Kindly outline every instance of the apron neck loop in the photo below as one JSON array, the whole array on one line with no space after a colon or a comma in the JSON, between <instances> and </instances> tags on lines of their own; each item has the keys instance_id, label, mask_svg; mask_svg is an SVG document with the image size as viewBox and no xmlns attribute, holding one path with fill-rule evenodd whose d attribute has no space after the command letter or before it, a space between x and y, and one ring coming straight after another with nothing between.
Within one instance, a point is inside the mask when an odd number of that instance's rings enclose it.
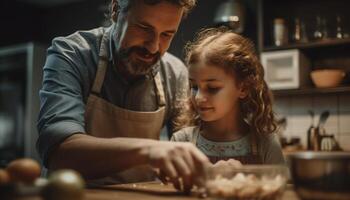
<instances>
[{"instance_id":1,"label":"apron neck loop","mask_svg":"<svg viewBox=\"0 0 350 200\"><path fill-rule=\"evenodd\" d=\"M199 136L200 128L201 127L198 127L194 128L191 140L189 141L196 146L197 146L197 141Z\"/></svg>"},{"instance_id":2,"label":"apron neck loop","mask_svg":"<svg viewBox=\"0 0 350 200\"><path fill-rule=\"evenodd\" d=\"M109 33L107 32L105 32L102 38L100 46L99 56L99 60L95 78L92 89L92 93L99 96L103 83L108 65L109 61L108 62L107 52L107 48L106 44L108 43L108 39Z\"/></svg>"},{"instance_id":3,"label":"apron neck loop","mask_svg":"<svg viewBox=\"0 0 350 200\"><path fill-rule=\"evenodd\" d=\"M157 96L158 104L160 107L165 106L166 102L165 104L165 98L163 86L161 82L160 72L158 71L154 78L154 80L156 88L156 92Z\"/></svg>"}]
</instances>

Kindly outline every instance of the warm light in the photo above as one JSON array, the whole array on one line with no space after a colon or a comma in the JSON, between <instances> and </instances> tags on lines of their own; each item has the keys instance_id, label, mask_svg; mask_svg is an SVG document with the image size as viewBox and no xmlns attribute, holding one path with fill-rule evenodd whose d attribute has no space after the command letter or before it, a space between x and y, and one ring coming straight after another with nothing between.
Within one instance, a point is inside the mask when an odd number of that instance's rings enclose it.
<instances>
[{"instance_id":1,"label":"warm light","mask_svg":"<svg viewBox=\"0 0 350 200\"><path fill-rule=\"evenodd\" d=\"M244 31L244 26L245 8L244 4L242 0L227 0L219 5L216 11L216 13L214 19L214 23L217 25L225 25L231 28L234 32L241 33Z\"/></svg>"}]
</instances>

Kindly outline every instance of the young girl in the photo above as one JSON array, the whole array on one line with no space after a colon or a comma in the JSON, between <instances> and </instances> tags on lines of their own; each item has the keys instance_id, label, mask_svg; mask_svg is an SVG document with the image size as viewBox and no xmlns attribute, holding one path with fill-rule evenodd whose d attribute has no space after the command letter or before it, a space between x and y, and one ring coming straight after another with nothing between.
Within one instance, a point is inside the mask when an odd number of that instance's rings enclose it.
<instances>
[{"instance_id":1,"label":"young girl","mask_svg":"<svg viewBox=\"0 0 350 200\"><path fill-rule=\"evenodd\" d=\"M212 163L222 160L237 160L244 164L284 164L284 160L280 146L273 133L276 128L272 106L271 94L263 78L264 74L263 68L256 56L253 43L243 37L228 30L220 29L208 29L199 33L196 40L187 46L187 56L186 60L189 67L189 76L191 95L189 103L192 112L183 113L177 125L184 128L173 134L171 141L188 141L193 143L209 157Z\"/></svg>"}]
</instances>

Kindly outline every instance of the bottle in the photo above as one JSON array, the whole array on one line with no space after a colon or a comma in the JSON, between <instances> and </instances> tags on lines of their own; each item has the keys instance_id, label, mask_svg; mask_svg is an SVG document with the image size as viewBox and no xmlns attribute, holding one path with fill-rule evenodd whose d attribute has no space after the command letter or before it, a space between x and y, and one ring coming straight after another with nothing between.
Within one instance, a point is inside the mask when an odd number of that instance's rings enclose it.
<instances>
[{"instance_id":1,"label":"bottle","mask_svg":"<svg viewBox=\"0 0 350 200\"><path fill-rule=\"evenodd\" d=\"M288 33L287 28L285 22L285 20L281 18L278 18L274 19L274 43L276 46L280 46L285 45L288 43Z\"/></svg>"},{"instance_id":2,"label":"bottle","mask_svg":"<svg viewBox=\"0 0 350 200\"><path fill-rule=\"evenodd\" d=\"M342 27L341 17L338 15L337 14L336 21L336 38L339 39L343 39L344 37L344 35Z\"/></svg>"},{"instance_id":3,"label":"bottle","mask_svg":"<svg viewBox=\"0 0 350 200\"><path fill-rule=\"evenodd\" d=\"M322 20L322 25L323 39L327 39L329 37L328 28L327 20L328 19L324 18Z\"/></svg>"},{"instance_id":4,"label":"bottle","mask_svg":"<svg viewBox=\"0 0 350 200\"><path fill-rule=\"evenodd\" d=\"M300 19L298 18L295 19L295 24L294 28L295 28L293 36L293 40L296 42L300 42L301 38L301 26Z\"/></svg>"},{"instance_id":5,"label":"bottle","mask_svg":"<svg viewBox=\"0 0 350 200\"><path fill-rule=\"evenodd\" d=\"M294 23L294 32L292 36L293 41L296 43L303 43L308 42L308 40L307 36L304 22L299 19L301 18L295 18Z\"/></svg>"},{"instance_id":6,"label":"bottle","mask_svg":"<svg viewBox=\"0 0 350 200\"><path fill-rule=\"evenodd\" d=\"M322 26L321 17L319 16L317 16L316 21L316 28L314 32L314 37L317 41L318 40L323 38Z\"/></svg>"},{"instance_id":7,"label":"bottle","mask_svg":"<svg viewBox=\"0 0 350 200\"><path fill-rule=\"evenodd\" d=\"M301 22L301 26L300 24L301 28L300 27L301 31L301 37L300 42L301 42L305 43L309 41L306 29L305 24L302 20Z\"/></svg>"},{"instance_id":8,"label":"bottle","mask_svg":"<svg viewBox=\"0 0 350 200\"><path fill-rule=\"evenodd\" d=\"M316 19L316 28L314 32L314 39L316 40L320 40L327 39L328 37L328 31L327 22L326 18L323 18L319 16L317 16Z\"/></svg>"}]
</instances>

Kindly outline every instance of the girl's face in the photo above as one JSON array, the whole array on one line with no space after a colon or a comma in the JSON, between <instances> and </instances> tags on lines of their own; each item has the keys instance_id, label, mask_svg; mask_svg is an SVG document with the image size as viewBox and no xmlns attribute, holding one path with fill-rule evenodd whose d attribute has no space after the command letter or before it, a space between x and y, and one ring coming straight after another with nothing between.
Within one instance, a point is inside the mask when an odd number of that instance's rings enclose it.
<instances>
[{"instance_id":1,"label":"girl's face","mask_svg":"<svg viewBox=\"0 0 350 200\"><path fill-rule=\"evenodd\" d=\"M220 120L227 118L229 121L233 117L237 115L239 110L239 99L245 98L246 94L236 80L232 73L228 73L223 69L219 67L202 63L198 63L189 67L189 75L191 90L191 100L197 112L202 120L207 122Z\"/></svg>"}]
</instances>

